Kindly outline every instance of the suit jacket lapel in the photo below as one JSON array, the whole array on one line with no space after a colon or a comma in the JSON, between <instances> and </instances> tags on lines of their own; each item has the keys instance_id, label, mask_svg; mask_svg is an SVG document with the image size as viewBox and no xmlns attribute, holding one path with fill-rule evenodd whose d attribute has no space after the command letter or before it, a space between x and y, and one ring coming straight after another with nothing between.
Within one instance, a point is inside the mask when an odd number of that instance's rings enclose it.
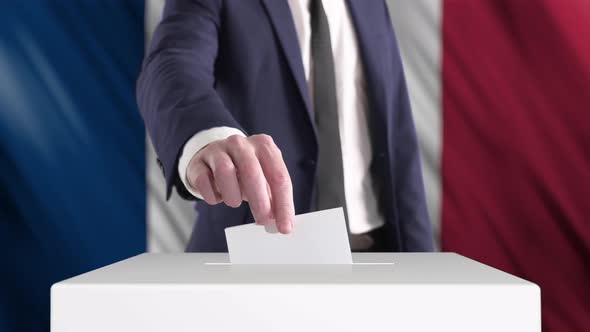
<instances>
[{"instance_id":1,"label":"suit jacket lapel","mask_svg":"<svg viewBox=\"0 0 590 332\"><path fill-rule=\"evenodd\" d=\"M293 19L287 1L269 0L261 0L265 7L280 43L283 51L295 80L302 99L303 98L307 113L313 125L314 121L311 112L309 96L300 49Z\"/></svg>"},{"instance_id":2,"label":"suit jacket lapel","mask_svg":"<svg viewBox=\"0 0 590 332\"><path fill-rule=\"evenodd\" d=\"M369 102L373 128L377 130L382 134L386 134L387 90L387 83L385 75L382 74L384 68L389 68L388 64L384 63L384 57L380 50L389 42L383 32L375 28L381 26L372 22L378 22L384 15L381 1L353 0L348 0L349 9L356 30L359 50L365 73L365 77L367 85L367 97Z\"/></svg>"}]
</instances>

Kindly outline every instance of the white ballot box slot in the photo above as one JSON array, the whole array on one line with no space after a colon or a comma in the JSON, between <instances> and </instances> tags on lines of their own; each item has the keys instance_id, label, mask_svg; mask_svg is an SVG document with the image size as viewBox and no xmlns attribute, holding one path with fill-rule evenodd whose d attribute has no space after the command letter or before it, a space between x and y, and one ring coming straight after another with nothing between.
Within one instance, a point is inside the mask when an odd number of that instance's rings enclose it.
<instances>
[{"instance_id":1,"label":"white ballot box slot","mask_svg":"<svg viewBox=\"0 0 590 332\"><path fill-rule=\"evenodd\" d=\"M352 265L392 265L395 263L391 262L353 262ZM232 265L232 263L228 262L205 262L204 265ZM257 264L253 264L251 265L255 265Z\"/></svg>"},{"instance_id":2,"label":"white ballot box slot","mask_svg":"<svg viewBox=\"0 0 590 332\"><path fill-rule=\"evenodd\" d=\"M51 327L53 332L85 331L90 332L140 331L144 332L243 331L271 332L332 331L346 332L371 331L450 331L455 332L490 331L541 332L540 289L534 284L453 253L373 253L353 254L354 264L230 264L228 254L192 254L143 254L55 284L51 290Z\"/></svg>"}]
</instances>

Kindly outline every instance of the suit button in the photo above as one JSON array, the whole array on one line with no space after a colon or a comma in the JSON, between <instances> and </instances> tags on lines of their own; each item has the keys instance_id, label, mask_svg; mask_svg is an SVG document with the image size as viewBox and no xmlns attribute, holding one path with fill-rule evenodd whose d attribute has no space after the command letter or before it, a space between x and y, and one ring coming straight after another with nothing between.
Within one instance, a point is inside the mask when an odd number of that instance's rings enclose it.
<instances>
[{"instance_id":1,"label":"suit button","mask_svg":"<svg viewBox=\"0 0 590 332\"><path fill-rule=\"evenodd\" d=\"M316 160L312 159L304 159L306 160L301 160L297 163L300 165L298 166L307 170L311 170L315 168L316 166Z\"/></svg>"}]
</instances>

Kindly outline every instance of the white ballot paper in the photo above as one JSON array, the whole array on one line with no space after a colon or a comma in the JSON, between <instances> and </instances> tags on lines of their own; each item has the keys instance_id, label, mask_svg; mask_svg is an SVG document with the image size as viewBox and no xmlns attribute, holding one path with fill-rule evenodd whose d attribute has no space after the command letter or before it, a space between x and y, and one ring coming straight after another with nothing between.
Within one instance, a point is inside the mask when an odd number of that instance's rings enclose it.
<instances>
[{"instance_id":1,"label":"white ballot paper","mask_svg":"<svg viewBox=\"0 0 590 332\"><path fill-rule=\"evenodd\" d=\"M294 226L292 232L286 235L278 232L274 223L266 226L253 224L249 224L226 228L225 232L231 264L352 264L352 258L344 215L342 207L310 213L295 216Z\"/></svg>"}]
</instances>

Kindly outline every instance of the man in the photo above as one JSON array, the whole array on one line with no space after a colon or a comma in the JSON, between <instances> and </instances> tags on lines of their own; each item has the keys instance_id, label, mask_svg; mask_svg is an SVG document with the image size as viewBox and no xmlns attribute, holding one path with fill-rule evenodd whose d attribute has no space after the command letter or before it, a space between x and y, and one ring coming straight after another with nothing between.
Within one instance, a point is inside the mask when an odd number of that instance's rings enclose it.
<instances>
[{"instance_id":1,"label":"man","mask_svg":"<svg viewBox=\"0 0 590 332\"><path fill-rule=\"evenodd\" d=\"M162 21L156 30L138 82L138 104L159 157L158 162L166 179L168 197L174 185L180 195L188 199L197 198L197 220L186 251L227 251L224 228L253 221L262 224L274 222L282 234L292 231L294 214L342 206L345 210L352 249L359 251L429 251L434 248L425 203L418 150L401 61L385 3L378 0L170 0L166 3Z\"/></svg>"}]
</instances>

